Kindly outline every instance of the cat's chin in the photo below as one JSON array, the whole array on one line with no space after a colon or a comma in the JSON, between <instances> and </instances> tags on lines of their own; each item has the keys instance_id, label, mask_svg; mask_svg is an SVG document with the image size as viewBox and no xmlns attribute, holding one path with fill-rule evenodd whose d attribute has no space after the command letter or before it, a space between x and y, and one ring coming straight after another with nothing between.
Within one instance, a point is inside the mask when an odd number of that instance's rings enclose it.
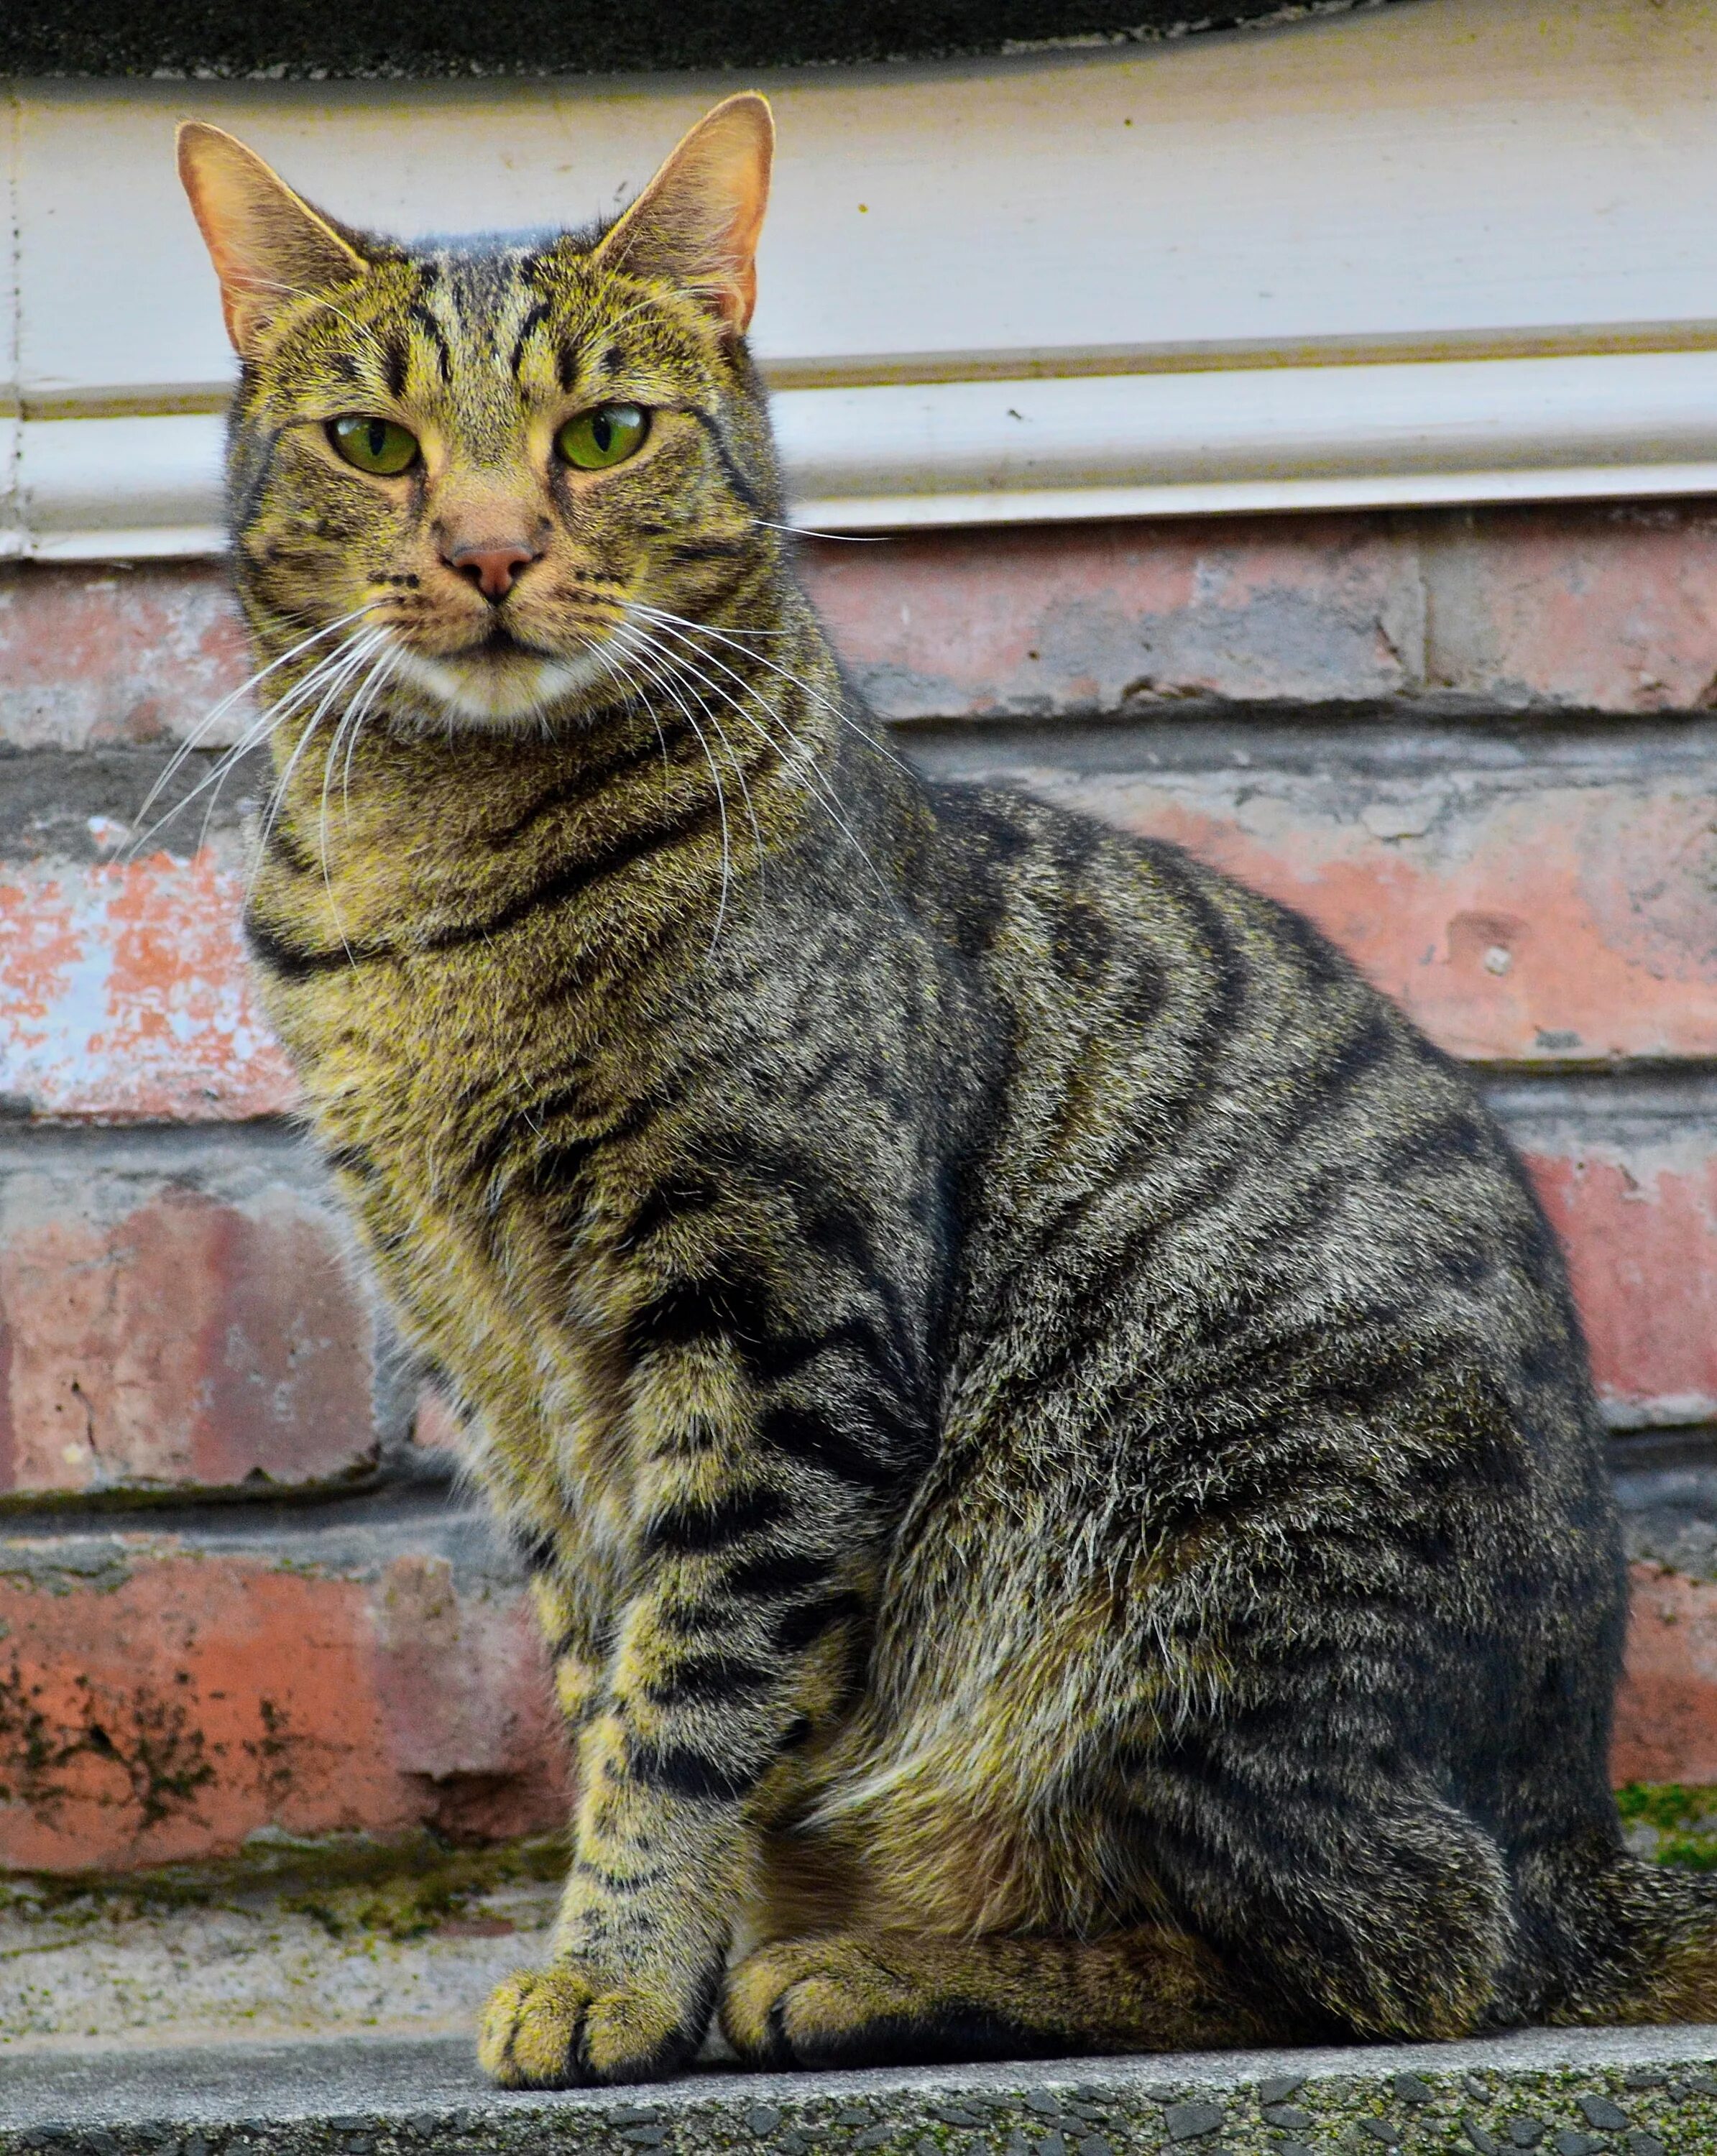
<instances>
[{"instance_id":1,"label":"cat's chin","mask_svg":"<svg viewBox=\"0 0 1717 2156\"><path fill-rule=\"evenodd\" d=\"M594 650L564 657L546 657L517 650L501 660L487 653L438 657L402 646L393 665L394 678L411 685L451 718L473 726L508 729L536 721L548 711L584 700L590 690L612 682L612 667Z\"/></svg>"}]
</instances>

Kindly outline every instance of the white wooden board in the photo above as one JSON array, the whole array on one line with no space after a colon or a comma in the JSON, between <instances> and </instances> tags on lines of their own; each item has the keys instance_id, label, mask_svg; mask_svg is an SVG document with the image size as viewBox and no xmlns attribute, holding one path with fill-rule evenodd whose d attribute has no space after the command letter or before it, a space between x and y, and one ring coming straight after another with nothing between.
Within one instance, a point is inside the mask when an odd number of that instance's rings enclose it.
<instances>
[{"instance_id":1,"label":"white wooden board","mask_svg":"<svg viewBox=\"0 0 1717 2156\"><path fill-rule=\"evenodd\" d=\"M1717 0L1420 0L1420 4L1280 30L932 69L808 69L771 79L782 152L764 250L756 342L779 389L782 440L808 517L858 525L1159 511L1717 487ZM234 128L338 215L399 232L522 228L603 215L639 186L682 127L734 80L337 85L68 82L11 85L8 140L15 244L11 410L23 415L7 546L61 556L206 549L219 516L211 443L229 370L211 276L171 170L172 126L191 112Z\"/></svg>"}]
</instances>

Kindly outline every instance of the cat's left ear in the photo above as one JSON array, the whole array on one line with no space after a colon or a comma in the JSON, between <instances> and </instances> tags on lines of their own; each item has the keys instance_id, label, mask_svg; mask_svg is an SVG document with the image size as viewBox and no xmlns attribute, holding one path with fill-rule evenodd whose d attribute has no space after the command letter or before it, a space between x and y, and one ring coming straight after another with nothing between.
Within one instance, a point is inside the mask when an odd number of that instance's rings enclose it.
<instances>
[{"instance_id":1,"label":"cat's left ear","mask_svg":"<svg viewBox=\"0 0 1717 2156\"><path fill-rule=\"evenodd\" d=\"M768 101L757 93L741 93L719 104L687 134L595 249L593 259L606 266L673 281L691 290L734 335L743 334L750 321L756 301L755 251L767 205L774 144L774 124Z\"/></svg>"},{"instance_id":2,"label":"cat's left ear","mask_svg":"<svg viewBox=\"0 0 1717 2156\"><path fill-rule=\"evenodd\" d=\"M220 281L225 322L230 341L241 357L253 357L271 319L290 300L351 281L366 273L369 264L330 223L293 191L260 157L224 131L203 122L186 121L177 130L178 170Z\"/></svg>"}]
</instances>

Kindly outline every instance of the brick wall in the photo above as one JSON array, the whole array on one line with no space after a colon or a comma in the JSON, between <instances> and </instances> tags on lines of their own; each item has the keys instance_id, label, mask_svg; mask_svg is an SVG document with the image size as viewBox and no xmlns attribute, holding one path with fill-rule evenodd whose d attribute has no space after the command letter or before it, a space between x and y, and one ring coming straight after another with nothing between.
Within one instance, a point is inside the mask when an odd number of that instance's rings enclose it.
<instances>
[{"instance_id":1,"label":"brick wall","mask_svg":"<svg viewBox=\"0 0 1717 2156\"><path fill-rule=\"evenodd\" d=\"M292 1081L249 994L236 923L244 875L239 802L263 782L251 767L182 816L131 865L117 858L172 748L244 670L219 572L178 565L0 572L0 1865L122 1867L231 1851L254 1833L522 1832L558 1818L564 1775L517 1578L451 1478L451 1431L417 1387L346 1259L340 1219L291 1128ZM1717 1782L1717 941L1710 776L1717 733L1717 511L1692 504L1045 528L811 545L806 567L846 654L908 751L937 770L1027 786L1136 829L1172 836L1309 911L1486 1083L1567 1240L1613 1438L1637 1585L1630 1672L1617 1730L1617 1776Z\"/></svg>"}]
</instances>

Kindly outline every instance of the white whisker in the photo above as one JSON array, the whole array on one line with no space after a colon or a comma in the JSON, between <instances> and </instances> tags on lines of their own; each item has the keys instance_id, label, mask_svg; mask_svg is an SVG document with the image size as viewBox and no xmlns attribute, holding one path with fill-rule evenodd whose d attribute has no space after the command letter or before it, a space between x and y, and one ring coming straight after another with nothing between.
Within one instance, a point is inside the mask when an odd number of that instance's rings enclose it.
<instances>
[{"instance_id":1,"label":"white whisker","mask_svg":"<svg viewBox=\"0 0 1717 2156\"><path fill-rule=\"evenodd\" d=\"M704 635L740 652L797 689L857 738L904 772L909 767L880 741L855 722L849 713L792 671L776 664L766 654L748 652L733 634L640 602L634 602L636 611L663 625ZM707 652L702 654L731 675L734 671L715 654Z\"/></svg>"},{"instance_id":2,"label":"white whisker","mask_svg":"<svg viewBox=\"0 0 1717 2156\"><path fill-rule=\"evenodd\" d=\"M731 669L724 668L756 706L755 711L741 704L722 685L703 674L683 653L675 654L681 665L713 694L719 696L781 757L784 768L794 772L815 788L821 805L856 851L886 896L888 887L871 857L843 814L837 798L816 765L814 751L789 733L784 742L770 731L768 721L779 716L758 690ZM657 657L666 657L661 646L654 647ZM699 653L720 665L712 654Z\"/></svg>"},{"instance_id":3,"label":"white whisker","mask_svg":"<svg viewBox=\"0 0 1717 2156\"><path fill-rule=\"evenodd\" d=\"M714 783L721 834L722 880L716 918L712 927L709 951L713 955L727 911L732 875L731 835L720 772L702 729L683 702L678 704L697 741ZM630 655L643 664L641 651L635 646Z\"/></svg>"},{"instance_id":4,"label":"white whisker","mask_svg":"<svg viewBox=\"0 0 1717 2156\"><path fill-rule=\"evenodd\" d=\"M357 619L377 603L373 601L314 630L273 660L254 672L217 702L180 743L140 805L136 816L145 818L206 732L238 702L268 677L316 643ZM139 848L186 805L181 801L141 834L129 840L123 854L126 859L135 859Z\"/></svg>"},{"instance_id":5,"label":"white whisker","mask_svg":"<svg viewBox=\"0 0 1717 2156\"><path fill-rule=\"evenodd\" d=\"M285 805L292 776L327 711L348 682L362 669L386 637L386 630L378 629L362 632L329 672L321 696L272 790L260 827L257 855L247 887L247 901L252 894L263 858Z\"/></svg>"},{"instance_id":6,"label":"white whisker","mask_svg":"<svg viewBox=\"0 0 1717 2156\"><path fill-rule=\"evenodd\" d=\"M888 533L863 534L833 531L775 522L753 515L752 521L755 525L793 536L801 536L847 543L884 543L894 535Z\"/></svg>"},{"instance_id":7,"label":"white whisker","mask_svg":"<svg viewBox=\"0 0 1717 2156\"><path fill-rule=\"evenodd\" d=\"M334 891L327 846L328 797L334 764L338 757L342 737L347 740L342 787L345 819L349 827L351 762L357 740L373 701L385 683L398 656L398 647L384 644L337 724L325 756L318 819L319 851L326 895L336 930L351 964L357 964Z\"/></svg>"},{"instance_id":8,"label":"white whisker","mask_svg":"<svg viewBox=\"0 0 1717 2156\"><path fill-rule=\"evenodd\" d=\"M667 694L696 730L696 722L681 691L685 677L672 664L672 654L647 643L632 647L632 655ZM759 866L763 863L765 850L762 834L743 765L720 721L694 690L689 690L692 701L715 730L741 789L754 839Z\"/></svg>"},{"instance_id":9,"label":"white whisker","mask_svg":"<svg viewBox=\"0 0 1717 2156\"><path fill-rule=\"evenodd\" d=\"M212 787L213 790L197 840L199 849L207 844L211 821L226 779L251 751L269 739L276 728L306 696L314 694L347 648L343 641L332 652L321 655L300 682L289 690L279 704L264 708L253 721L239 740L223 755L210 772L154 828L158 829Z\"/></svg>"}]
</instances>

